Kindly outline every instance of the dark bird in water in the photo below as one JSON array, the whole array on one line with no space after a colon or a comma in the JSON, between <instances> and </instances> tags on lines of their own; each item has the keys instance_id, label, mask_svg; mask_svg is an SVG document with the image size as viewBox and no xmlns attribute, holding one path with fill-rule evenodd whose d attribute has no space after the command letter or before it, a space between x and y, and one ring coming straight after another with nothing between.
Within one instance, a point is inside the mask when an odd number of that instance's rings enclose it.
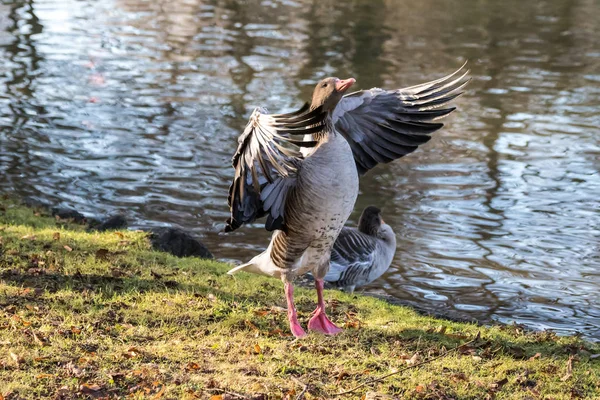
<instances>
[{"instance_id":1,"label":"dark bird in water","mask_svg":"<svg viewBox=\"0 0 600 400\"><path fill-rule=\"evenodd\" d=\"M330 268L323 280L342 288L346 291L352 293L354 289L372 282L381 276L389 267L393 259L396 249L396 237L390 225L386 224L382 218L380 209L373 206L364 208L357 228L343 227L335 242L331 254Z\"/></svg>"},{"instance_id":2,"label":"dark bird in water","mask_svg":"<svg viewBox=\"0 0 600 400\"><path fill-rule=\"evenodd\" d=\"M265 228L273 233L269 247L247 263L231 269L230 274L243 270L277 277L283 281L288 307L288 317L291 331L297 338L306 335L298 321L293 299L293 278L311 271L315 279L317 306L308 325L308 329L328 334L335 334L341 331L326 317L323 293L323 280L329 269L332 247L354 206L357 197L359 177L379 163L388 163L414 151L420 145L430 140L429 135L444 125L433 121L448 114L455 109L444 107L459 95L461 90L467 83L464 66L453 74L434 81L398 90L371 89L345 94L356 81L352 78L343 80L333 77L324 79L315 86L311 103L294 112L286 114L268 114L264 108L255 109L244 131L238 140L238 147L233 157L234 179L229 191L230 217L227 221L225 231L232 231L244 224L266 216Z\"/></svg>"}]
</instances>

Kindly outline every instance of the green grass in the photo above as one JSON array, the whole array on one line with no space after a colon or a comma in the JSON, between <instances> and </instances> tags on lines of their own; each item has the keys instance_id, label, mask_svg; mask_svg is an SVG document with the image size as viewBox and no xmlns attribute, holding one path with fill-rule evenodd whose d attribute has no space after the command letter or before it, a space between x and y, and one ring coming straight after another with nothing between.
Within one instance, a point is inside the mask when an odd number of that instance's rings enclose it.
<instances>
[{"instance_id":1,"label":"green grass","mask_svg":"<svg viewBox=\"0 0 600 400\"><path fill-rule=\"evenodd\" d=\"M548 332L528 333L516 326L485 327L436 319L369 297L348 295L337 291L325 292L333 321L347 329L336 338L313 334L299 341L288 336L282 283L273 279L241 273L235 279L227 275L228 265L194 258L182 259L151 250L145 233L131 231L88 233L82 227L49 217L5 199L0 201L0 399L132 398L137 399L247 398L258 399L297 398L308 383L305 399L325 398L420 360L427 360L480 335L473 343L426 364L415 367L340 398L357 399L369 392L411 399L543 399L600 398L600 369L599 346L574 337L558 337ZM301 323L305 326L315 305L315 291L301 288L296 291Z\"/></svg>"}]
</instances>

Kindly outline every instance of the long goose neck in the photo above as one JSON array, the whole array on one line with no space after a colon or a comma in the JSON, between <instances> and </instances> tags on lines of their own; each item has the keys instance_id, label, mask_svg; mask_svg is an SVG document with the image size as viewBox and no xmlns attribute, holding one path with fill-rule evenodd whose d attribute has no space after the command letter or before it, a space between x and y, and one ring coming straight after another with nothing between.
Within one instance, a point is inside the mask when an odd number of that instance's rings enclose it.
<instances>
[{"instance_id":1,"label":"long goose neck","mask_svg":"<svg viewBox=\"0 0 600 400\"><path fill-rule=\"evenodd\" d=\"M327 110L326 115L324 121L324 128L320 131L316 133L313 134L314 140L319 141L319 142L323 141L327 138L330 133L334 132L333 125L332 117L332 113L328 111ZM311 110L314 110L316 108L311 105Z\"/></svg>"},{"instance_id":2,"label":"long goose neck","mask_svg":"<svg viewBox=\"0 0 600 400\"><path fill-rule=\"evenodd\" d=\"M388 225L382 225L379 231L379 241L382 245L383 248L386 253L391 253L391 257L395 253L397 244L395 234L392 228Z\"/></svg>"}]
</instances>

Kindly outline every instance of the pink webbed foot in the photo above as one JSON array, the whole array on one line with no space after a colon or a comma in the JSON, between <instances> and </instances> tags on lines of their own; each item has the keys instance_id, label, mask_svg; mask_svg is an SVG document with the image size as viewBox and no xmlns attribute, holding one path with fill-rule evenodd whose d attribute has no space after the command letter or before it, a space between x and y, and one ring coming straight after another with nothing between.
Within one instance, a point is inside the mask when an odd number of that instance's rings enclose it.
<instances>
[{"instance_id":1,"label":"pink webbed foot","mask_svg":"<svg viewBox=\"0 0 600 400\"><path fill-rule=\"evenodd\" d=\"M291 318L290 321L290 329L293 335L297 338L302 338L306 336L307 335L306 333L300 325L297 320L297 318L294 322Z\"/></svg>"},{"instance_id":2,"label":"pink webbed foot","mask_svg":"<svg viewBox=\"0 0 600 400\"><path fill-rule=\"evenodd\" d=\"M288 309L287 313L291 332L297 338L301 338L307 335L300 325L297 318L297 314L294 303L293 298L293 287L291 283L285 281L284 286L285 292Z\"/></svg>"},{"instance_id":3,"label":"pink webbed foot","mask_svg":"<svg viewBox=\"0 0 600 400\"><path fill-rule=\"evenodd\" d=\"M324 285L323 280L317 279L315 281L315 287L317 292L318 300L318 304L313 316L310 320L308 326L310 330L322 333L328 335L334 335L342 332L342 329L339 328L328 319L325 312L325 304L323 296L323 291Z\"/></svg>"},{"instance_id":4,"label":"pink webbed foot","mask_svg":"<svg viewBox=\"0 0 600 400\"><path fill-rule=\"evenodd\" d=\"M317 307L312 318L310 320L308 325L308 329L314 331L322 333L328 335L335 335L341 333L343 330L331 322L327 317L323 309Z\"/></svg>"}]
</instances>

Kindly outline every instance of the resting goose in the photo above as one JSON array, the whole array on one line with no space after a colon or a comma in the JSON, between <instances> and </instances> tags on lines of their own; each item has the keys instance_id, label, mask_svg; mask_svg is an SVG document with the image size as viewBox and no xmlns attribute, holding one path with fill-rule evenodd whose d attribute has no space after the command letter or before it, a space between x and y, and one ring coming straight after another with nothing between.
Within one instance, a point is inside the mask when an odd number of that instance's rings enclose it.
<instances>
[{"instance_id":1,"label":"resting goose","mask_svg":"<svg viewBox=\"0 0 600 400\"><path fill-rule=\"evenodd\" d=\"M363 210L357 228L343 227L335 242L331 254L330 268L323 280L342 288L346 291L352 293L356 287L365 285L377 279L389 268L396 250L396 237L391 227L382 220L380 208L369 206Z\"/></svg>"},{"instance_id":2,"label":"resting goose","mask_svg":"<svg viewBox=\"0 0 600 400\"><path fill-rule=\"evenodd\" d=\"M331 249L353 208L358 194L358 177L379 163L386 163L410 153L430 139L429 135L444 125L430 121L451 113L455 108L441 108L459 95L466 83L462 65L458 71L441 79L408 88L388 91L380 89L364 90L345 95L346 91L356 82L353 78L342 80L332 77L324 79L317 84L314 90L311 103L294 112L286 114L268 114L264 108L256 108L239 140L232 162L235 172L228 199L231 215L226 224L225 231L231 231L266 215L265 228L273 233L268 249L248 262L229 270L230 274L243 270L280 278L283 282L288 308L288 318L292 335L302 337L305 333L298 321L293 299L293 277L311 272L315 278L317 297L317 307L308 325L308 329L326 334L335 334L342 331L326 317L323 293L323 280L329 269Z\"/></svg>"}]
</instances>

